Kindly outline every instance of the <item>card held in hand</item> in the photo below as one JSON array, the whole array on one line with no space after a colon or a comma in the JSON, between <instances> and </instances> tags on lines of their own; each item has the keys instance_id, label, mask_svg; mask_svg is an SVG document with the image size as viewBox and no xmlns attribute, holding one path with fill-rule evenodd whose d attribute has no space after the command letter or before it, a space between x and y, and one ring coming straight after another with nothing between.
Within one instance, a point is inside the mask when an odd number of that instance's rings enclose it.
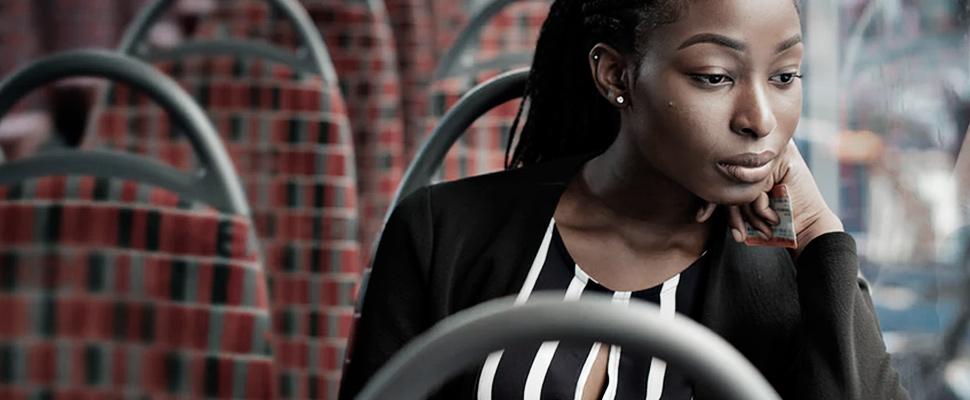
<instances>
[{"instance_id":1,"label":"card held in hand","mask_svg":"<svg viewBox=\"0 0 970 400\"><path fill-rule=\"evenodd\" d=\"M745 224L747 237L744 244L755 246L765 246L791 248L797 248L797 244L791 204L791 199L786 185L777 185L769 192L770 208L774 210L778 216L780 221L779 224L771 227L773 236L769 239L765 240L758 236L757 232L746 220Z\"/></svg>"}]
</instances>

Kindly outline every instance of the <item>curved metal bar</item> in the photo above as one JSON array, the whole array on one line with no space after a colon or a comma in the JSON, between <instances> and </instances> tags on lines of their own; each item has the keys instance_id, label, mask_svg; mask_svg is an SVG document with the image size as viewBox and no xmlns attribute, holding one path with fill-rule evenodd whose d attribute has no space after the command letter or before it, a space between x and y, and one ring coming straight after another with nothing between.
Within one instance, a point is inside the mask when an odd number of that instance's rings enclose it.
<instances>
[{"instance_id":1,"label":"curved metal bar","mask_svg":"<svg viewBox=\"0 0 970 400\"><path fill-rule=\"evenodd\" d=\"M524 94L529 74L529 68L521 68L500 75L476 86L460 99L445 115L426 140L406 171L392 203L391 210L405 197L417 189L428 184L435 173L442 163L448 151L477 119L493 108L520 97ZM390 210L385 218L390 216Z\"/></svg>"},{"instance_id":2,"label":"curved metal bar","mask_svg":"<svg viewBox=\"0 0 970 400\"><path fill-rule=\"evenodd\" d=\"M486 24L506 7L511 4L520 0L493 0L482 7L479 12L474 15L464 29L460 32L458 37L448 51L440 60L434 72L432 81L437 81L449 77L459 63L459 59L465 50L473 43L478 40L481 33Z\"/></svg>"},{"instance_id":3,"label":"curved metal bar","mask_svg":"<svg viewBox=\"0 0 970 400\"><path fill-rule=\"evenodd\" d=\"M318 32L314 23L302 5L297 0L267 0L285 14L294 25L299 35L308 49L307 57L316 65L321 76L328 82L337 82L337 75L325 44ZM119 47L119 51L125 54L136 55L138 45L144 38L152 27L177 0L156 0L141 11L126 31Z\"/></svg>"},{"instance_id":4,"label":"curved metal bar","mask_svg":"<svg viewBox=\"0 0 970 400\"><path fill-rule=\"evenodd\" d=\"M217 133L204 112L189 95L185 93L177 83L145 63L114 52L99 50L79 50L49 56L36 61L13 73L0 83L0 119L23 97L36 88L62 78L86 76L105 78L125 83L145 93L170 114L174 123L184 129L191 144L205 170L202 174L209 184L214 185L213 190L225 196L226 211L247 216L251 214L242 187L229 157Z\"/></svg>"},{"instance_id":5,"label":"curved metal bar","mask_svg":"<svg viewBox=\"0 0 970 400\"><path fill-rule=\"evenodd\" d=\"M171 49L160 50L147 55L144 59L151 62L166 60L176 60L195 55L230 55L242 58L257 58L274 62L292 67L304 73L317 75L319 73L315 64L308 60L299 58L295 55L263 42L229 39L208 41L189 41Z\"/></svg>"},{"instance_id":6,"label":"curved metal bar","mask_svg":"<svg viewBox=\"0 0 970 400\"><path fill-rule=\"evenodd\" d=\"M445 79L452 77L468 77L475 76L484 71L507 70L511 68L518 68L531 65L534 57L534 52L532 50L519 52L502 54L491 59L476 62L470 65L460 65L450 73L448 77L442 78Z\"/></svg>"},{"instance_id":7,"label":"curved metal bar","mask_svg":"<svg viewBox=\"0 0 970 400\"><path fill-rule=\"evenodd\" d=\"M475 363L485 359L491 352L510 347L553 340L594 341L619 345L625 350L647 359L657 357L683 370L701 387L728 400L781 400L768 382L745 357L718 335L686 317L678 316L672 319L661 314L657 306L637 300L623 307L612 305L610 296L601 295L575 302L564 303L559 295L535 295L524 304L513 307L513 300L509 298L491 301L461 312L442 321L404 347L374 377L358 396L356 400L407 400L424 398L448 379Z\"/></svg>"},{"instance_id":8,"label":"curved metal bar","mask_svg":"<svg viewBox=\"0 0 970 400\"><path fill-rule=\"evenodd\" d=\"M442 164L449 150L477 119L491 109L504 103L520 97L524 94L530 70L527 67L507 72L478 85L461 98L445 115L432 132L408 167L398 187L391 205L383 218L386 223L394 209L405 197L421 187L428 185L434 174ZM355 309L357 313L362 308L368 286L370 269L364 271L358 293ZM373 258L376 254L383 230L377 236L370 250Z\"/></svg>"},{"instance_id":9,"label":"curved metal bar","mask_svg":"<svg viewBox=\"0 0 970 400\"><path fill-rule=\"evenodd\" d=\"M232 205L223 193L212 190L214 186L203 180L198 180L183 172L156 160L124 153L97 150L95 151L61 150L45 153L25 159L0 165L0 185L10 185L32 179L48 176L91 176L129 180L163 188L195 201L199 201L223 211L232 210Z\"/></svg>"}]
</instances>

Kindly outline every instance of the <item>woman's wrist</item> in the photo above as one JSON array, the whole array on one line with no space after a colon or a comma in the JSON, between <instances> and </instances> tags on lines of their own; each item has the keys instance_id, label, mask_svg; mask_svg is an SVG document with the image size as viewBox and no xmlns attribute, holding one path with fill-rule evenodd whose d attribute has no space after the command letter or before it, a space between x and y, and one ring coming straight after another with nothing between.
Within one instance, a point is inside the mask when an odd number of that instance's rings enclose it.
<instances>
[{"instance_id":1,"label":"woman's wrist","mask_svg":"<svg viewBox=\"0 0 970 400\"><path fill-rule=\"evenodd\" d=\"M835 232L844 232L844 227L841 221L835 214L830 211L826 212L811 220L797 232L797 248L792 250L792 259L797 262L798 258L809 243L816 238L825 234Z\"/></svg>"}]
</instances>

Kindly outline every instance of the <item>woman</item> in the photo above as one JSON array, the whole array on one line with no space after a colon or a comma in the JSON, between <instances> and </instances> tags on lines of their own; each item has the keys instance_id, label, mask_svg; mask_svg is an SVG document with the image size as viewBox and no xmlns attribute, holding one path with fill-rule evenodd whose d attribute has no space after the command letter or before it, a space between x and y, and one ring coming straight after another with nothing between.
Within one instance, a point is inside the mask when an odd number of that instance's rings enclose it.
<instances>
[{"instance_id":1,"label":"woman","mask_svg":"<svg viewBox=\"0 0 970 400\"><path fill-rule=\"evenodd\" d=\"M595 292L612 294L618 304L636 297L691 316L728 340L753 363L785 399L907 399L891 366L870 299L856 279L858 268L854 242L825 203L792 140L802 105L800 65L803 50L797 5L787 0L556 0L540 35L527 93L532 102L508 171L425 188L408 197L392 214L379 247L340 396L350 400L381 365L410 340L447 316L490 299L513 295L523 300L536 291L559 291L567 302ZM544 344L493 354L481 367L453 381L438 394L441 399L671 399L712 399L682 374L657 361L630 359L619 347L585 343ZM777 184L787 184L794 208L798 249L744 246L745 220L766 238L779 217L768 207L767 192Z\"/></svg>"}]
</instances>

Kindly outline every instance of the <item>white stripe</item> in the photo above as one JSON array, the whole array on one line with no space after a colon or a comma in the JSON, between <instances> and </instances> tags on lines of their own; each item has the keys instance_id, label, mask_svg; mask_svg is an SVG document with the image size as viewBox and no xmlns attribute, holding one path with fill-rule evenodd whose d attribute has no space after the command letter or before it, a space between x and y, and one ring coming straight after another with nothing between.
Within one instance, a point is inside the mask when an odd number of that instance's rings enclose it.
<instances>
[{"instance_id":1,"label":"white stripe","mask_svg":"<svg viewBox=\"0 0 970 400\"><path fill-rule=\"evenodd\" d=\"M535 357L529 372L525 386L523 399L527 400L534 399L539 399L541 396L542 386L552 360L560 341L550 341L542 343Z\"/></svg>"},{"instance_id":2,"label":"white stripe","mask_svg":"<svg viewBox=\"0 0 970 400\"><path fill-rule=\"evenodd\" d=\"M610 349L607 372L608 380L608 385L604 394L602 400L614 400L617 394L619 365L622 350L620 346L612 345ZM629 304L632 292L624 291L616 291L613 296L612 303L625 306Z\"/></svg>"},{"instance_id":3,"label":"white stripe","mask_svg":"<svg viewBox=\"0 0 970 400\"><path fill-rule=\"evenodd\" d=\"M558 347L559 341L549 341L543 343L537 352L529 372L524 391L524 399L540 399L543 384L552 360ZM586 281L579 276L574 276L569 285L564 298L564 302L571 302L579 299L586 285Z\"/></svg>"},{"instance_id":4,"label":"white stripe","mask_svg":"<svg viewBox=\"0 0 970 400\"><path fill-rule=\"evenodd\" d=\"M582 280L583 284L588 284L590 281L597 282L591 278L578 264L575 264L574 271L575 276Z\"/></svg>"},{"instance_id":5,"label":"white stripe","mask_svg":"<svg viewBox=\"0 0 970 400\"><path fill-rule=\"evenodd\" d=\"M618 380L618 371L621 353L621 346L612 345L610 349L607 372L608 376L608 385L602 399L605 400L615 400L617 392Z\"/></svg>"},{"instance_id":6,"label":"white stripe","mask_svg":"<svg viewBox=\"0 0 970 400\"><path fill-rule=\"evenodd\" d=\"M574 396L574 400L582 400L583 393L593 366L599 354L602 344L598 342L593 345L591 350L581 371L581 374L577 383L576 391Z\"/></svg>"},{"instance_id":7,"label":"white stripe","mask_svg":"<svg viewBox=\"0 0 970 400\"><path fill-rule=\"evenodd\" d=\"M555 220L551 219L542 242L527 276L526 280L515 301L514 305L521 305L528 299L531 294L545 262L552 237Z\"/></svg>"},{"instance_id":8,"label":"white stripe","mask_svg":"<svg viewBox=\"0 0 970 400\"><path fill-rule=\"evenodd\" d=\"M551 241L555 220L551 219L540 246L523 286L516 298L514 305L520 305L526 302L530 296L543 267ZM492 394L495 376L504 351L497 351L490 354L487 358L479 378L477 400L492 400Z\"/></svg>"},{"instance_id":9,"label":"white stripe","mask_svg":"<svg viewBox=\"0 0 970 400\"><path fill-rule=\"evenodd\" d=\"M657 358L653 358L648 372L646 400L660 400L664 387L664 381L666 370L666 362ZM676 297L678 284L681 276L678 274L663 284L661 291L660 302L660 311L662 316L667 319L673 320L676 312Z\"/></svg>"},{"instance_id":10,"label":"white stripe","mask_svg":"<svg viewBox=\"0 0 970 400\"><path fill-rule=\"evenodd\" d=\"M491 400L494 380L504 350L502 350L491 353L488 357L483 367L478 384L478 400Z\"/></svg>"},{"instance_id":11,"label":"white stripe","mask_svg":"<svg viewBox=\"0 0 970 400\"><path fill-rule=\"evenodd\" d=\"M574 276L569 285L567 289L566 293L564 297L564 302L571 302L579 300L587 284L588 280L584 279L579 276Z\"/></svg>"}]
</instances>

